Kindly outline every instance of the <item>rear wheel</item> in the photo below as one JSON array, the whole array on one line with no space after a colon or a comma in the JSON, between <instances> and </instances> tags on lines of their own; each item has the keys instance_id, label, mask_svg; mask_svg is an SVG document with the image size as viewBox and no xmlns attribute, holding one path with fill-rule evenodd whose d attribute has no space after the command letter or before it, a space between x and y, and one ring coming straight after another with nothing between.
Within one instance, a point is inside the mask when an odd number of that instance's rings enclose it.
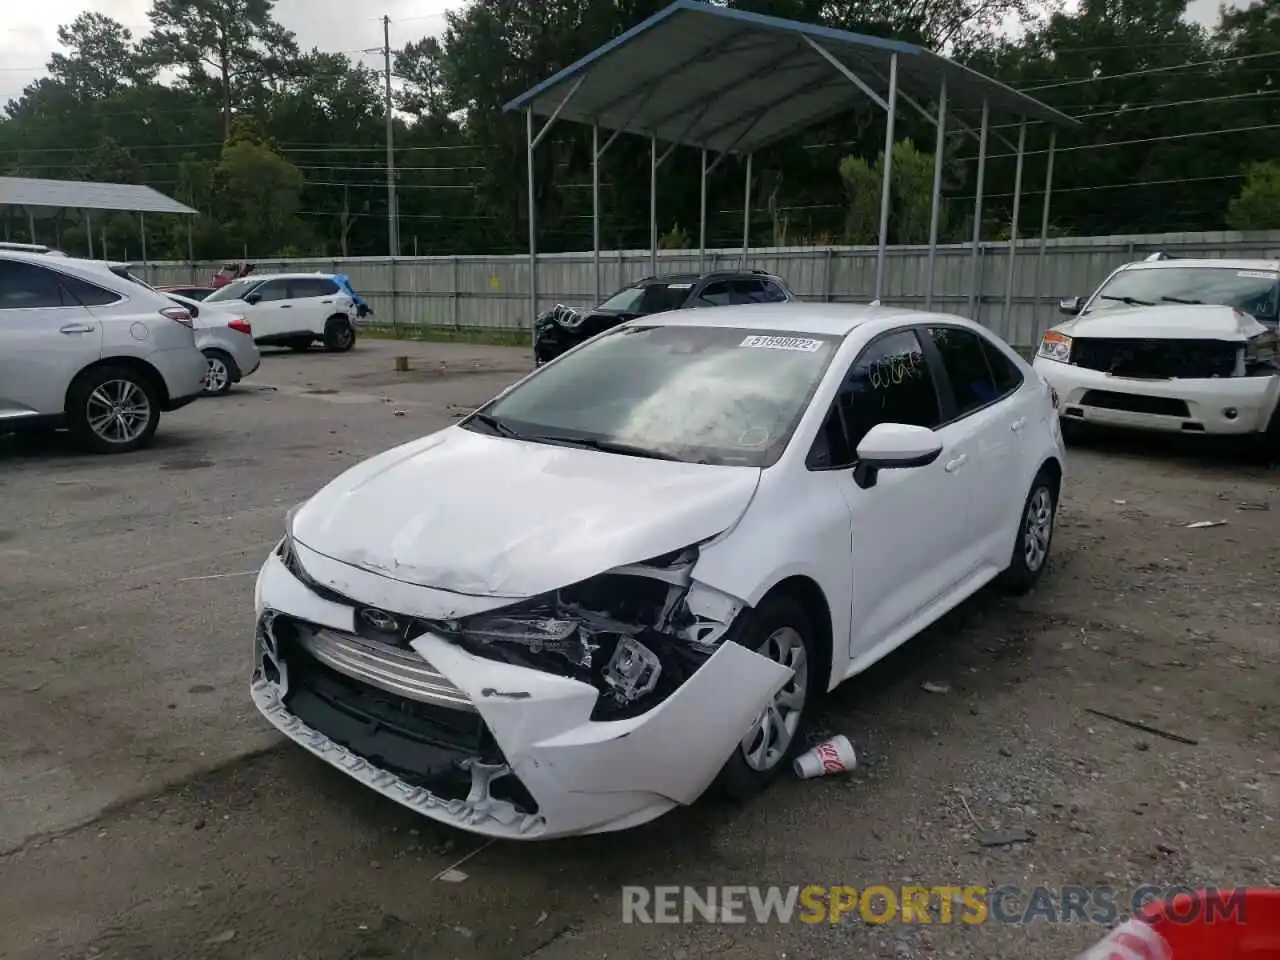
<instances>
[{"instance_id":1,"label":"rear wheel","mask_svg":"<svg viewBox=\"0 0 1280 960\"><path fill-rule=\"evenodd\" d=\"M719 774L716 786L731 798L744 799L761 791L780 775L803 746L810 706L818 692L816 665L820 663L813 625L796 598L783 594L768 600L750 615L752 619L736 641L793 670L792 678L767 705Z\"/></svg>"},{"instance_id":2,"label":"rear wheel","mask_svg":"<svg viewBox=\"0 0 1280 960\"><path fill-rule=\"evenodd\" d=\"M225 396L230 391L235 378L234 369L234 362L228 354L221 350L210 348L203 351L207 363L207 367L203 393L210 396Z\"/></svg>"},{"instance_id":3,"label":"rear wheel","mask_svg":"<svg viewBox=\"0 0 1280 960\"><path fill-rule=\"evenodd\" d=\"M67 416L69 428L79 443L87 449L99 453L123 453L138 449L150 442L158 426L160 411L159 391L150 378L129 367L102 366L81 375L73 385L68 394Z\"/></svg>"},{"instance_id":4,"label":"rear wheel","mask_svg":"<svg viewBox=\"0 0 1280 960\"><path fill-rule=\"evenodd\" d=\"M1055 525L1058 496L1058 482L1050 469L1042 467L1032 484L1019 519L1019 525L1009 564L1000 577L1000 583L1010 593L1023 594L1032 589L1041 576L1048 560Z\"/></svg>"},{"instance_id":5,"label":"rear wheel","mask_svg":"<svg viewBox=\"0 0 1280 960\"><path fill-rule=\"evenodd\" d=\"M324 346L331 352L347 352L355 345L355 331L348 317L340 315L335 315L326 322L324 334Z\"/></svg>"}]
</instances>

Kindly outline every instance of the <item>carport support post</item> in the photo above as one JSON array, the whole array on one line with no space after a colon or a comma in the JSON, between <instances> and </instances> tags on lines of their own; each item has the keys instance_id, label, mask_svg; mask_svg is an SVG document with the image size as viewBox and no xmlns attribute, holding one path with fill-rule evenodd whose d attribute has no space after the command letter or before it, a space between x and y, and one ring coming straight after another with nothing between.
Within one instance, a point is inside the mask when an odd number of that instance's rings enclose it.
<instances>
[{"instance_id":1,"label":"carport support post","mask_svg":"<svg viewBox=\"0 0 1280 960\"><path fill-rule=\"evenodd\" d=\"M145 214L140 211L139 216L140 234L142 253L142 257L144 276L150 281L147 247L145 219Z\"/></svg>"},{"instance_id":2,"label":"carport support post","mask_svg":"<svg viewBox=\"0 0 1280 960\"><path fill-rule=\"evenodd\" d=\"M28 220L30 242L34 244L37 243L35 225L35 219L33 213L29 208L27 212Z\"/></svg>"},{"instance_id":3,"label":"carport support post","mask_svg":"<svg viewBox=\"0 0 1280 960\"><path fill-rule=\"evenodd\" d=\"M1034 287L1035 303L1038 308L1041 295L1041 286L1043 270L1046 254L1054 160L1056 145L1056 129L1051 129L1050 133L1044 194L1042 208L1042 216L1039 247L1034 279Z\"/></svg>"},{"instance_id":4,"label":"carport support post","mask_svg":"<svg viewBox=\"0 0 1280 960\"><path fill-rule=\"evenodd\" d=\"M538 311L538 298L535 197L533 111L530 107L526 111L527 155L528 225L529 255L530 317L531 343L536 345L536 319Z\"/></svg>"},{"instance_id":5,"label":"carport support post","mask_svg":"<svg viewBox=\"0 0 1280 960\"><path fill-rule=\"evenodd\" d=\"M748 153L746 161L743 234L743 245L740 269L746 269L749 248L750 230L750 215L752 176L753 153Z\"/></svg>"},{"instance_id":6,"label":"carport support post","mask_svg":"<svg viewBox=\"0 0 1280 960\"><path fill-rule=\"evenodd\" d=\"M85 230L88 242L88 255L89 259L94 259L93 234L91 215L86 209L83 213L85 224Z\"/></svg>"},{"instance_id":7,"label":"carport support post","mask_svg":"<svg viewBox=\"0 0 1280 960\"><path fill-rule=\"evenodd\" d=\"M190 277L190 281L193 285L196 281L193 240L193 229L192 216L188 215L186 219L188 255Z\"/></svg>"},{"instance_id":8,"label":"carport support post","mask_svg":"<svg viewBox=\"0 0 1280 960\"><path fill-rule=\"evenodd\" d=\"M887 251L887 244L891 204L892 172L892 150L894 145L898 72L898 53L893 53L890 59L889 82L887 101L887 109L879 235L874 294L874 300L879 301L883 292Z\"/></svg>"},{"instance_id":9,"label":"carport support post","mask_svg":"<svg viewBox=\"0 0 1280 960\"><path fill-rule=\"evenodd\" d=\"M947 85L945 75L941 82L940 94L936 119L936 139L932 190L931 213L927 267L927 282L925 300L925 310L931 310L933 301L937 241L940 223L941 185L945 144L945 132L947 101Z\"/></svg>"},{"instance_id":10,"label":"carport support post","mask_svg":"<svg viewBox=\"0 0 1280 960\"><path fill-rule=\"evenodd\" d=\"M977 321L977 295L979 275L979 252L981 237L983 195L990 114L988 101L985 97L983 101L979 139L979 151L976 182L971 255L969 303L969 318Z\"/></svg>"},{"instance_id":11,"label":"carport support post","mask_svg":"<svg viewBox=\"0 0 1280 960\"><path fill-rule=\"evenodd\" d=\"M705 272L706 240L707 179L707 150L703 147L701 154L700 198L699 267L699 272Z\"/></svg>"},{"instance_id":12,"label":"carport support post","mask_svg":"<svg viewBox=\"0 0 1280 960\"><path fill-rule=\"evenodd\" d=\"M657 249L658 245L657 230L656 195L657 171L657 142L656 135L651 137L650 206L650 275L657 275Z\"/></svg>"},{"instance_id":13,"label":"carport support post","mask_svg":"<svg viewBox=\"0 0 1280 960\"><path fill-rule=\"evenodd\" d=\"M1014 272L1016 264L1016 251L1025 150L1027 120L1023 118L1019 127L1019 136L1016 157L1014 193L1011 219L1005 292L1002 320L1002 335L1011 342L1013 338L1009 326L1015 277Z\"/></svg>"},{"instance_id":14,"label":"carport support post","mask_svg":"<svg viewBox=\"0 0 1280 960\"><path fill-rule=\"evenodd\" d=\"M599 134L599 123L592 125L592 184L593 206L593 264L594 274L595 304L599 304L601 297L600 229Z\"/></svg>"}]
</instances>

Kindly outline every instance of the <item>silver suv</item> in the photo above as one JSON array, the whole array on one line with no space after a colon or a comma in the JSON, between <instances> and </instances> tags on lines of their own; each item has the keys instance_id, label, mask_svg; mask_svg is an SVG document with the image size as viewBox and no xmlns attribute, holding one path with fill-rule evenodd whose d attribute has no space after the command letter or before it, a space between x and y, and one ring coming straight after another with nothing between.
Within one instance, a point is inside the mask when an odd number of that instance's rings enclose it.
<instances>
[{"instance_id":1,"label":"silver suv","mask_svg":"<svg viewBox=\"0 0 1280 960\"><path fill-rule=\"evenodd\" d=\"M68 428L87 449L103 453L127 452L146 445L154 435L161 413L178 409L201 395L208 364L196 345L190 312L161 294L115 275L105 263L0 248L0 432L28 428Z\"/></svg>"}]
</instances>

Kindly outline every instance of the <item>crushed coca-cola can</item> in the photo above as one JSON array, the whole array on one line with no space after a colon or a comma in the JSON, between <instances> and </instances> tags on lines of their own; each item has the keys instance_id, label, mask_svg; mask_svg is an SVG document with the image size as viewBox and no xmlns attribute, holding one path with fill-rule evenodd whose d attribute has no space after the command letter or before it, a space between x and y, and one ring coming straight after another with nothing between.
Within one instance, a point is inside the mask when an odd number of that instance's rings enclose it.
<instances>
[{"instance_id":1,"label":"crushed coca-cola can","mask_svg":"<svg viewBox=\"0 0 1280 960\"><path fill-rule=\"evenodd\" d=\"M796 757L793 763L793 770L799 779L810 779L827 775L844 773L855 769L857 762L853 746L846 736L836 735Z\"/></svg>"},{"instance_id":2,"label":"crushed coca-cola can","mask_svg":"<svg viewBox=\"0 0 1280 960\"><path fill-rule=\"evenodd\" d=\"M1130 919L1112 930L1102 941L1078 956L1075 960L1173 960L1173 953L1165 939L1148 923L1138 919Z\"/></svg>"}]
</instances>

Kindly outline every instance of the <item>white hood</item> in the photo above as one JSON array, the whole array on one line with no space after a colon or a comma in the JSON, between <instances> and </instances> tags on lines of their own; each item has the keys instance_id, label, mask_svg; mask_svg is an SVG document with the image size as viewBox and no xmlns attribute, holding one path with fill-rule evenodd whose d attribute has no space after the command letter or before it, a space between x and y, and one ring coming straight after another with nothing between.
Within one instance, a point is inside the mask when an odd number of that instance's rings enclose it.
<instances>
[{"instance_id":1,"label":"white hood","mask_svg":"<svg viewBox=\"0 0 1280 960\"><path fill-rule=\"evenodd\" d=\"M1084 315L1058 325L1055 330L1072 337L1089 338L1141 339L1207 339L1242 342L1267 331L1265 327L1250 315L1229 306L1169 304L1149 307L1109 308Z\"/></svg>"},{"instance_id":2,"label":"white hood","mask_svg":"<svg viewBox=\"0 0 1280 960\"><path fill-rule=\"evenodd\" d=\"M293 538L314 551L365 570L413 584L471 595L520 598L538 595L613 568L670 552L723 532L735 524L754 496L761 470L663 461L492 437L453 426L363 462L332 481L297 511L292 523Z\"/></svg>"}]
</instances>

